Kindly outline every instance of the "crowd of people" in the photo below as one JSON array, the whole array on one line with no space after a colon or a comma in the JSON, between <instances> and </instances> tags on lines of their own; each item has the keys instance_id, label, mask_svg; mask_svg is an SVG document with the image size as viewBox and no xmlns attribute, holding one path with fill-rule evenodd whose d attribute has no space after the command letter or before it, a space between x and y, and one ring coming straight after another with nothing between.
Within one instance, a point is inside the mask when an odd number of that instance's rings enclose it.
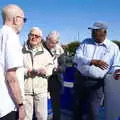
<instances>
[{"instance_id":1,"label":"crowd of people","mask_svg":"<svg viewBox=\"0 0 120 120\"><path fill-rule=\"evenodd\" d=\"M9 4L2 9L2 13L3 25L0 31L0 120L33 120L33 114L35 114L37 120L47 120L48 114L48 105L47 101L48 97L48 91L50 94L52 104L53 114L53 120L61 120L60 103L60 96L63 86L62 74L65 70L66 63L64 50L59 43L60 36L57 31L53 31L48 34L45 41L43 38L42 30L38 27L32 27L29 32L27 42L22 46L20 45L19 36L23 26L27 19L25 18L24 11L17 5L13 4ZM120 80L120 68L117 67L120 66L120 52L118 46L111 41L107 39L107 31L108 27L104 24L99 22L95 22L89 29L91 30L91 38L87 38L82 42L77 50L74 58L74 62L76 66L77 71L75 75L76 79L74 86L75 99L74 120L98 120L100 103L103 97L104 91L104 79L108 72L112 72L116 80ZM22 71L19 70L22 69Z\"/></svg>"}]
</instances>

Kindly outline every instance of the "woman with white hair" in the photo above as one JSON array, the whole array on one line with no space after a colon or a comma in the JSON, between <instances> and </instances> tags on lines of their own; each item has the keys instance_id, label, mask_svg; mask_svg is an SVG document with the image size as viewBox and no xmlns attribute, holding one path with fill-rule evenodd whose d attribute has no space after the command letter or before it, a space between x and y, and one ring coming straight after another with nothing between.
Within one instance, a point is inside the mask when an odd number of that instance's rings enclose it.
<instances>
[{"instance_id":1,"label":"woman with white hair","mask_svg":"<svg viewBox=\"0 0 120 120\"><path fill-rule=\"evenodd\" d=\"M25 69L26 69L25 80L24 88L25 92L25 101L26 115L27 113L26 118L25 120L32 120L33 112L33 108L35 108L35 114L37 118L37 120L47 120L47 83L47 77L51 75L52 74L53 66L53 60L49 53L48 52L43 46L41 42L42 38L42 31L37 27L33 27L30 31L28 35L28 39L26 43L23 48L24 65Z\"/></svg>"}]
</instances>

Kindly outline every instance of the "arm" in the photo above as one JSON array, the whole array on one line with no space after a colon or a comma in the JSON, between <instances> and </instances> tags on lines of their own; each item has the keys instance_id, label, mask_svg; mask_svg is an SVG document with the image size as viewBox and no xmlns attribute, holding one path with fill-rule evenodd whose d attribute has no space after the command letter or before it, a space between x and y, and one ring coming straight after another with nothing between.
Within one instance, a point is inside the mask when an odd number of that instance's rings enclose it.
<instances>
[{"instance_id":1,"label":"arm","mask_svg":"<svg viewBox=\"0 0 120 120\"><path fill-rule=\"evenodd\" d=\"M17 109L18 107L19 116L19 120L23 120L25 116L25 112L23 103L22 96L20 88L19 82L16 77L16 69L22 66L23 64L22 54L20 45L18 40L17 37L13 36L15 35L10 35L8 40L7 41L5 48L5 65L6 71L5 69L6 73L5 71L7 86L8 84L8 89L9 89L11 94L10 94L13 99L13 101L15 102Z\"/></svg>"},{"instance_id":2,"label":"arm","mask_svg":"<svg viewBox=\"0 0 120 120\"><path fill-rule=\"evenodd\" d=\"M97 59L92 59L92 56L94 54L89 51L89 53L88 52L87 50L87 54L90 54L91 54L91 58L88 57L83 54L86 54L86 50L88 49L87 46L88 45L83 42L82 45L81 43L77 51L76 52L75 59L74 57L74 62L81 65L93 65L102 69L103 70L108 68L108 65L105 61Z\"/></svg>"},{"instance_id":3,"label":"arm","mask_svg":"<svg viewBox=\"0 0 120 120\"><path fill-rule=\"evenodd\" d=\"M9 88L9 89L11 92L12 97L16 104L18 109L19 115L19 120L23 120L25 116L24 104L23 103L21 92L18 80L16 78L16 68L12 68L14 69L9 69L6 74L6 80L8 84Z\"/></svg>"},{"instance_id":4,"label":"arm","mask_svg":"<svg viewBox=\"0 0 120 120\"><path fill-rule=\"evenodd\" d=\"M102 60L92 59L90 63L90 65L93 65L102 69L103 70L107 69L108 68L108 64L104 61Z\"/></svg>"},{"instance_id":5,"label":"arm","mask_svg":"<svg viewBox=\"0 0 120 120\"><path fill-rule=\"evenodd\" d=\"M12 94L12 96L14 100L17 105L21 104L23 102L21 94L21 89L20 91L19 83L16 77L16 68L11 68L13 69L9 69L6 74L6 79L9 87Z\"/></svg>"},{"instance_id":6,"label":"arm","mask_svg":"<svg viewBox=\"0 0 120 120\"><path fill-rule=\"evenodd\" d=\"M81 43L79 47L76 51L75 57L74 58L74 62L78 64L89 65L90 65L90 63L91 59L85 56L84 56L83 52L84 54L85 44L83 43Z\"/></svg>"}]
</instances>

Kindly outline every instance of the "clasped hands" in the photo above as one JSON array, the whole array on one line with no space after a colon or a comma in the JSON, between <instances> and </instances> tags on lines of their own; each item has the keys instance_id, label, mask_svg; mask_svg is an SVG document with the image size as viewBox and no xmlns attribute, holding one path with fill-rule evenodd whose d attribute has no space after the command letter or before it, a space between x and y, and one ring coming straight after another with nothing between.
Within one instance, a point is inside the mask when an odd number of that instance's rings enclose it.
<instances>
[{"instance_id":1,"label":"clasped hands","mask_svg":"<svg viewBox=\"0 0 120 120\"><path fill-rule=\"evenodd\" d=\"M105 61L93 59L93 61L92 59L90 65L94 65L102 69L103 70L107 69L108 67L108 65ZM120 78L120 69L117 69L114 73L114 78L115 80L119 80Z\"/></svg>"},{"instance_id":2,"label":"clasped hands","mask_svg":"<svg viewBox=\"0 0 120 120\"><path fill-rule=\"evenodd\" d=\"M108 67L108 65L105 61L101 60L94 59L92 60L91 61L90 65L93 65L102 69L103 70L107 69Z\"/></svg>"},{"instance_id":3,"label":"clasped hands","mask_svg":"<svg viewBox=\"0 0 120 120\"><path fill-rule=\"evenodd\" d=\"M46 76L46 70L42 68L40 69L28 69L28 75L29 77L42 76Z\"/></svg>"}]
</instances>

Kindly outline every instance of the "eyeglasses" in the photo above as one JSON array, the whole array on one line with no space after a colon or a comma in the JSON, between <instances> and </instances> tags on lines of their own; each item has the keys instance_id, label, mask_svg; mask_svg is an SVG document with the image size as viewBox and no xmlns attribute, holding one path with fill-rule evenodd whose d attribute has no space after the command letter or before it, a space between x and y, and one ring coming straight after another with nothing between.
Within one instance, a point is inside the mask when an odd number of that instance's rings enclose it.
<instances>
[{"instance_id":1,"label":"eyeglasses","mask_svg":"<svg viewBox=\"0 0 120 120\"><path fill-rule=\"evenodd\" d=\"M29 35L32 37L34 37L38 39L39 37L40 39L40 36L35 34L30 33Z\"/></svg>"},{"instance_id":2,"label":"eyeglasses","mask_svg":"<svg viewBox=\"0 0 120 120\"><path fill-rule=\"evenodd\" d=\"M27 21L27 18L19 16L16 16L23 19L24 23Z\"/></svg>"}]
</instances>

